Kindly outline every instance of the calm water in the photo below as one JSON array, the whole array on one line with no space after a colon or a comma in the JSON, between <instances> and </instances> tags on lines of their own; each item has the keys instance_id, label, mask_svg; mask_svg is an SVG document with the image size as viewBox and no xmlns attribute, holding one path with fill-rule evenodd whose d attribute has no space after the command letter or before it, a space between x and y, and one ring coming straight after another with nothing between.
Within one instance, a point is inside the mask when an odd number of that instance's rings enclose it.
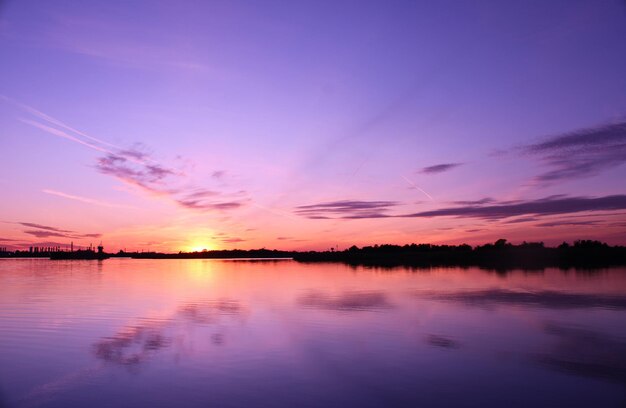
<instances>
[{"instance_id":1,"label":"calm water","mask_svg":"<svg viewBox=\"0 0 626 408\"><path fill-rule=\"evenodd\" d=\"M292 261L258 262L207 260L145 260L113 259L102 261L0 260L0 407L328 407L402 407L529 407L611 407L626 406L626 268L595 272L547 270L540 272L511 271L505 274L473 269L436 269L424 270L353 268L338 264L304 265Z\"/></svg>"}]
</instances>

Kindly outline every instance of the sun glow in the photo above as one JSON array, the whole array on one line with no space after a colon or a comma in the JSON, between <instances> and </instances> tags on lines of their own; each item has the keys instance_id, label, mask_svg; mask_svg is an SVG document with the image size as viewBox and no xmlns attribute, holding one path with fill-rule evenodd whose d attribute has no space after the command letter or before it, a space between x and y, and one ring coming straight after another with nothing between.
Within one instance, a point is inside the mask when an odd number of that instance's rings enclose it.
<instances>
[{"instance_id":1,"label":"sun glow","mask_svg":"<svg viewBox=\"0 0 626 408\"><path fill-rule=\"evenodd\" d=\"M193 243L187 247L185 249L186 252L201 252L205 250L208 251L216 249L212 244L200 242L195 242Z\"/></svg>"}]
</instances>

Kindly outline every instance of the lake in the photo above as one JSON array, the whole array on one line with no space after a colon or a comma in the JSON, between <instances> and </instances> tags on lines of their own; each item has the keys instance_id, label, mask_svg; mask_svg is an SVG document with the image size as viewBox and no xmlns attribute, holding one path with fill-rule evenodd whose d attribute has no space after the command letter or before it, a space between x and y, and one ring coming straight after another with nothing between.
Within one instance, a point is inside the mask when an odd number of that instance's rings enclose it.
<instances>
[{"instance_id":1,"label":"lake","mask_svg":"<svg viewBox=\"0 0 626 408\"><path fill-rule=\"evenodd\" d=\"M626 405L626 268L595 270L488 271L475 268L437 268L429 269L353 267L342 264L304 264L293 261L189 260L138 260L113 258L103 261L53 261L42 259L0 259L0 407L508 407L617 407Z\"/></svg>"}]
</instances>

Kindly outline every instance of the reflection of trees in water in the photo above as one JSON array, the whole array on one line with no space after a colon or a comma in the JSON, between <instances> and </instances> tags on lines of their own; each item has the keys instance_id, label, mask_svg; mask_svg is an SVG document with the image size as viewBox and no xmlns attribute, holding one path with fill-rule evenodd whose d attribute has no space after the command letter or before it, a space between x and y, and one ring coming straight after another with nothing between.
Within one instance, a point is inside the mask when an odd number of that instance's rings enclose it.
<instances>
[{"instance_id":1,"label":"reflection of trees in water","mask_svg":"<svg viewBox=\"0 0 626 408\"><path fill-rule=\"evenodd\" d=\"M345 292L338 295L333 295L320 291L311 291L298 298L298 302L301 306L313 308L342 311L358 311L379 310L391 308L391 304L388 301L385 293L377 291L363 291Z\"/></svg>"},{"instance_id":2,"label":"reflection of trees in water","mask_svg":"<svg viewBox=\"0 0 626 408\"><path fill-rule=\"evenodd\" d=\"M623 339L606 334L576 327L568 327L555 324L546 324L545 329L546 333L556 337L557 341L549 352L535 357L540 364L565 373L619 382L626 385L626 343Z\"/></svg>"},{"instance_id":3,"label":"reflection of trees in water","mask_svg":"<svg viewBox=\"0 0 626 408\"><path fill-rule=\"evenodd\" d=\"M246 309L237 300L215 300L202 302L189 303L182 306L168 319L142 319L139 324L126 326L112 336L103 338L92 346L96 357L110 363L128 366L137 366L148 359L157 352L167 348L180 339L173 335L173 331L187 323L195 325L211 325L219 323L223 317L240 318L245 314ZM225 336L220 332L210 335L210 342L215 345L223 345Z\"/></svg>"}]
</instances>

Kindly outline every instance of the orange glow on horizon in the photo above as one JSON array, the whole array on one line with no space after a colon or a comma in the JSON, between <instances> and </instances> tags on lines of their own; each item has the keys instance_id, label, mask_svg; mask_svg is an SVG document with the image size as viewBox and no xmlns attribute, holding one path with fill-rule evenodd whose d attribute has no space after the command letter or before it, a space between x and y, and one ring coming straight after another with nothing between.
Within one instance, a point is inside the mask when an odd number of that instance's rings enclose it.
<instances>
[{"instance_id":1,"label":"orange glow on horizon","mask_svg":"<svg viewBox=\"0 0 626 408\"><path fill-rule=\"evenodd\" d=\"M186 252L200 252L205 251L203 250L209 251L217 249L214 245L206 242L200 242L194 241L193 243L189 245L182 248L181 251Z\"/></svg>"}]
</instances>

